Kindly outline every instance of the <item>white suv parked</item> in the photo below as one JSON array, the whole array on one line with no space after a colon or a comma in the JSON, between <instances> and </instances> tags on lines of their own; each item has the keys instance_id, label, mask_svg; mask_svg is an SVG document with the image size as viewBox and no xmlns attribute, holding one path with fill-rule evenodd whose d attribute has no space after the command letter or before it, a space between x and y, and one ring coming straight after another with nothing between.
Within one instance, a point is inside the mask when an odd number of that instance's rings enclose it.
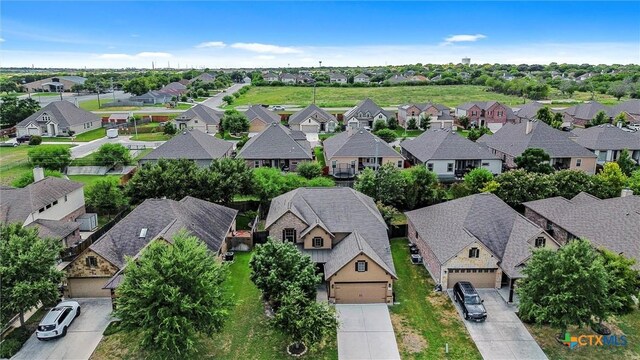
<instances>
[{"instance_id":1,"label":"white suv parked","mask_svg":"<svg viewBox=\"0 0 640 360\"><path fill-rule=\"evenodd\" d=\"M81 314L81 309L79 303L75 301L63 301L49 311L45 317L41 321L36 331L36 335L39 340L44 340L64 336L66 335L67 329L75 318Z\"/></svg>"}]
</instances>

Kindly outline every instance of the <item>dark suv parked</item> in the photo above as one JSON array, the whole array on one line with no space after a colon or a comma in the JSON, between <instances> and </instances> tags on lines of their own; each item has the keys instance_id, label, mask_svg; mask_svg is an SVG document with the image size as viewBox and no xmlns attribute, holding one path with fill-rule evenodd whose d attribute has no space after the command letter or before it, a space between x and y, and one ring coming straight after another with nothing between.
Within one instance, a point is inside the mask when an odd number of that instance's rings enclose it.
<instances>
[{"instance_id":1,"label":"dark suv parked","mask_svg":"<svg viewBox=\"0 0 640 360\"><path fill-rule=\"evenodd\" d=\"M460 303L462 308L465 320L482 321L486 320L487 316L486 310L483 304L484 300L482 300L473 286L470 282L462 281L464 282L457 282L454 286L453 291L454 297L454 301Z\"/></svg>"}]
</instances>

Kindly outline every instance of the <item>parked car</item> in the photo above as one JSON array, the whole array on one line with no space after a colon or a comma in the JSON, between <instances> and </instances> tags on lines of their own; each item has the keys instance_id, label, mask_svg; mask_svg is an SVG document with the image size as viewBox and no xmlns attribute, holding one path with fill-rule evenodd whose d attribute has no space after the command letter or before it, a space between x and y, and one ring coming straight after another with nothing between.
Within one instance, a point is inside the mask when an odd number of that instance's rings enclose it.
<instances>
[{"instance_id":1,"label":"parked car","mask_svg":"<svg viewBox=\"0 0 640 360\"><path fill-rule=\"evenodd\" d=\"M473 286L470 282L462 281L455 284L453 289L454 299L455 302L460 303L465 319L475 321L482 321L486 320L487 316L486 310L483 304L484 300L482 300Z\"/></svg>"},{"instance_id":2,"label":"parked car","mask_svg":"<svg viewBox=\"0 0 640 360\"><path fill-rule=\"evenodd\" d=\"M284 111L285 109L285 107L280 105L274 105L272 108L273 111Z\"/></svg>"},{"instance_id":3,"label":"parked car","mask_svg":"<svg viewBox=\"0 0 640 360\"><path fill-rule=\"evenodd\" d=\"M631 124L627 125L627 128L638 131L640 131L640 123L635 123L637 124Z\"/></svg>"},{"instance_id":4,"label":"parked car","mask_svg":"<svg viewBox=\"0 0 640 360\"><path fill-rule=\"evenodd\" d=\"M29 142L32 136L33 135L25 135L21 136L16 138L16 139L18 143L22 143Z\"/></svg>"},{"instance_id":5,"label":"parked car","mask_svg":"<svg viewBox=\"0 0 640 360\"><path fill-rule=\"evenodd\" d=\"M63 301L50 310L44 318L40 322L36 331L36 337L40 340L45 340L65 336L68 328L76 317L78 317L81 313L81 308L78 302L74 301Z\"/></svg>"},{"instance_id":6,"label":"parked car","mask_svg":"<svg viewBox=\"0 0 640 360\"><path fill-rule=\"evenodd\" d=\"M19 146L19 143L15 142L2 142L1 144L0 142L0 147L14 147Z\"/></svg>"}]
</instances>

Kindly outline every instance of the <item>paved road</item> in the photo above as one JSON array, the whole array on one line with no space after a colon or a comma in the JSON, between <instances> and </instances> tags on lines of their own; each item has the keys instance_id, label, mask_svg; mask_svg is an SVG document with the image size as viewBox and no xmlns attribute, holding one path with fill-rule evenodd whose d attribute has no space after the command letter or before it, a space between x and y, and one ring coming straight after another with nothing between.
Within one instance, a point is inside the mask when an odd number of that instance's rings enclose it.
<instances>
[{"instance_id":1,"label":"paved road","mask_svg":"<svg viewBox=\"0 0 640 360\"><path fill-rule=\"evenodd\" d=\"M392 325L387 304L338 304L336 307L340 322L340 326L338 330L338 355L340 360L361 359L375 359L379 360L394 359L400 359L394 331Z\"/></svg>"},{"instance_id":2,"label":"paved road","mask_svg":"<svg viewBox=\"0 0 640 360\"><path fill-rule=\"evenodd\" d=\"M82 101L88 100L92 100L97 99L97 94L82 95L78 96L77 94L73 93L68 93L64 92L66 93L62 93L62 98L75 104L77 104ZM31 97L39 102L42 107L52 102L60 100L60 96L38 96L33 94L32 92ZM114 93L108 93L104 94L100 94L101 102L112 102L114 98ZM132 95L121 91L115 91L115 99L128 99ZM26 98L30 95L22 95L18 98Z\"/></svg>"},{"instance_id":3,"label":"paved road","mask_svg":"<svg viewBox=\"0 0 640 360\"><path fill-rule=\"evenodd\" d=\"M96 298L94 299L76 299L80 304L82 311L80 316L74 320L68 329L66 336L57 339L46 341L41 341L36 338L35 333L29 338L22 348L12 359L21 360L31 360L35 359L42 360L49 360L66 359L73 360L88 359L91 355L101 340L103 332L106 328L111 319L111 303L109 298Z\"/></svg>"},{"instance_id":4,"label":"paved road","mask_svg":"<svg viewBox=\"0 0 640 360\"><path fill-rule=\"evenodd\" d=\"M248 85L243 83L244 84L235 84L226 89L226 92L222 92L206 100L201 103L202 104L215 109L219 109L222 105L223 101L222 98L227 95L230 95L236 92L241 88Z\"/></svg>"},{"instance_id":5,"label":"paved road","mask_svg":"<svg viewBox=\"0 0 640 360\"><path fill-rule=\"evenodd\" d=\"M480 323L463 320L471 336L485 360L506 360L517 359L540 360L547 359L545 354L514 312L515 308L508 305L495 289L478 289L478 293L483 300L488 316L485 322ZM458 303L455 304L461 317L464 317ZM449 295L453 300L453 292L449 290Z\"/></svg>"}]
</instances>

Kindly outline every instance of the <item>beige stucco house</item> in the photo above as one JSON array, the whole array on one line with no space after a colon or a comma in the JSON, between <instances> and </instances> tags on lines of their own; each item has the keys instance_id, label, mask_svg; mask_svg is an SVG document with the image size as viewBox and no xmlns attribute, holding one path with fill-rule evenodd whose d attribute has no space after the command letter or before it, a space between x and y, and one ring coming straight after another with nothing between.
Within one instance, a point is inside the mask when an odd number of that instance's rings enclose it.
<instances>
[{"instance_id":1,"label":"beige stucco house","mask_svg":"<svg viewBox=\"0 0 640 360\"><path fill-rule=\"evenodd\" d=\"M292 242L305 254L309 255L318 266L326 283L329 300L336 303L393 303L393 281L397 278L391 255L387 233L387 227L372 198L349 188L333 187L335 188L300 188L274 198L271 203L265 226L272 238Z\"/></svg>"},{"instance_id":2,"label":"beige stucco house","mask_svg":"<svg viewBox=\"0 0 640 360\"><path fill-rule=\"evenodd\" d=\"M16 125L17 136L30 135L35 135L48 137L77 135L92 130L102 127L101 119L97 115L79 108L70 102L65 100L50 103Z\"/></svg>"}]
</instances>

